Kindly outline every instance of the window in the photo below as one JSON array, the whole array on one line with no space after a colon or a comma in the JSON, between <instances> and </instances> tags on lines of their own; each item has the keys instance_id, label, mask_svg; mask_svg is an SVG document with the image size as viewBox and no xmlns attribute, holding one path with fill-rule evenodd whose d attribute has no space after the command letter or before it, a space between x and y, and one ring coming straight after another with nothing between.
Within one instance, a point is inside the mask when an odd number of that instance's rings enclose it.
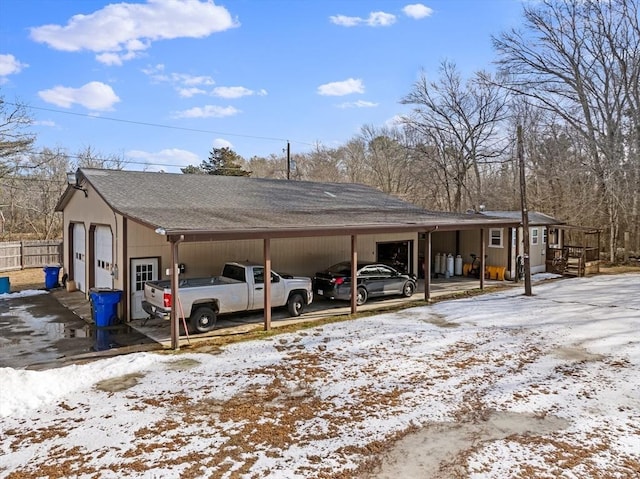
<instances>
[{"instance_id":1,"label":"window","mask_svg":"<svg viewBox=\"0 0 640 479\"><path fill-rule=\"evenodd\" d=\"M533 245L537 245L539 241L538 230L538 228L533 228L531 231L531 244Z\"/></svg>"},{"instance_id":2,"label":"window","mask_svg":"<svg viewBox=\"0 0 640 479\"><path fill-rule=\"evenodd\" d=\"M542 232L543 230L542 244L547 244L548 238L548 232L547 228L543 228Z\"/></svg>"},{"instance_id":3,"label":"window","mask_svg":"<svg viewBox=\"0 0 640 479\"><path fill-rule=\"evenodd\" d=\"M489 230L489 247L498 248L503 248L503 229L493 228Z\"/></svg>"}]
</instances>

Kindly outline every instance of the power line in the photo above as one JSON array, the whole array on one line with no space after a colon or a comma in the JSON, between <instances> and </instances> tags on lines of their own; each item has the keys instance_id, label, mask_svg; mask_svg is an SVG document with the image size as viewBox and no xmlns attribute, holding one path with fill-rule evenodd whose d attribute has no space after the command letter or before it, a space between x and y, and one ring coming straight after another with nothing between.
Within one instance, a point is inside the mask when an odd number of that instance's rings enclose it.
<instances>
[{"instance_id":1,"label":"power line","mask_svg":"<svg viewBox=\"0 0 640 479\"><path fill-rule=\"evenodd\" d=\"M100 119L123 123L160 128L200 133L237 137L282 142L291 141L296 143L311 146L314 144L300 141L274 137L268 137L253 135L224 132L213 130L208 130L165 125L161 124L131 120L102 116L95 116L83 113L65 111L41 107L27 106L26 108L56 113L94 119ZM22 106L26 106L4 101L4 103L17 107Z\"/></svg>"}]
</instances>

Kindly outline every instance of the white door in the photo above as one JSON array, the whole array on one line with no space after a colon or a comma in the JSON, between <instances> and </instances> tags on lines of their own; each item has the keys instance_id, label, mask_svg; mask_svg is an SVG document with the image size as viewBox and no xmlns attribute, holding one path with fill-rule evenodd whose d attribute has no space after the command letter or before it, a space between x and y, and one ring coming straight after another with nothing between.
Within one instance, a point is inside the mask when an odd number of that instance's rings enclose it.
<instances>
[{"instance_id":1,"label":"white door","mask_svg":"<svg viewBox=\"0 0 640 479\"><path fill-rule=\"evenodd\" d=\"M85 254L86 256L85 239L85 228L83 224L75 224L73 230L73 268L74 276L72 279L76 282L76 287L79 291L86 292L86 286L85 281L86 273Z\"/></svg>"},{"instance_id":2,"label":"white door","mask_svg":"<svg viewBox=\"0 0 640 479\"><path fill-rule=\"evenodd\" d=\"M113 267L112 235L110 227L106 226L97 226L95 230L94 241L95 261L94 265L95 279L94 283L96 288L113 288L112 265Z\"/></svg>"},{"instance_id":3,"label":"white door","mask_svg":"<svg viewBox=\"0 0 640 479\"><path fill-rule=\"evenodd\" d=\"M142 319L148 317L142 308L141 304L144 291L144 285L146 281L154 281L158 279L158 258L143 258L141 259L135 259L131 260L131 276L130 280L131 290L131 299L130 304L131 310L130 319Z\"/></svg>"}]
</instances>

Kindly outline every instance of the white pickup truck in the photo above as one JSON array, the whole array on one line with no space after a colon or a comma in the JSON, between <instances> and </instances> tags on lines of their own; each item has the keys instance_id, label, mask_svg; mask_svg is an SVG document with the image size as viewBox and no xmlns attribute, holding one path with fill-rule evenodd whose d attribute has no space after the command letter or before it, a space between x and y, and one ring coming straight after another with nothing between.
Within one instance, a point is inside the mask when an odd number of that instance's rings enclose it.
<instances>
[{"instance_id":1,"label":"white pickup truck","mask_svg":"<svg viewBox=\"0 0 640 479\"><path fill-rule=\"evenodd\" d=\"M181 317L189 318L192 329L196 332L206 332L212 330L215 326L217 315L227 313L257 310L264 309L264 267L258 264L230 262L224 265L221 276L202 278L180 278L178 288L179 301L176 307L177 314ZM271 303L273 307L287 306L291 316L299 316L306 305L312 302L313 295L311 278L278 274L271 271ZM152 317L169 318L172 302L170 279L159 281L146 281L142 308Z\"/></svg>"}]
</instances>

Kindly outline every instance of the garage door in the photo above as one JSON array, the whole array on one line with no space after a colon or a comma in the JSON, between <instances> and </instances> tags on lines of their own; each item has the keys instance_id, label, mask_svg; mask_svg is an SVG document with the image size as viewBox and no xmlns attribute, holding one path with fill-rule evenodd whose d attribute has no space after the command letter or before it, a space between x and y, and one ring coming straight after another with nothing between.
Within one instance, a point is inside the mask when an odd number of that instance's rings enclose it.
<instances>
[{"instance_id":1,"label":"garage door","mask_svg":"<svg viewBox=\"0 0 640 479\"><path fill-rule=\"evenodd\" d=\"M112 269L112 235L110 227L104 226L97 226L95 230L94 241L95 239L95 287L100 288L113 288L113 278L111 273Z\"/></svg>"},{"instance_id":2,"label":"garage door","mask_svg":"<svg viewBox=\"0 0 640 479\"><path fill-rule=\"evenodd\" d=\"M86 252L85 243L85 228L83 224L75 224L73 230L73 272L74 276L73 279L76 284L76 288L82 292L86 292L86 286L85 281L86 269L85 256Z\"/></svg>"}]
</instances>

